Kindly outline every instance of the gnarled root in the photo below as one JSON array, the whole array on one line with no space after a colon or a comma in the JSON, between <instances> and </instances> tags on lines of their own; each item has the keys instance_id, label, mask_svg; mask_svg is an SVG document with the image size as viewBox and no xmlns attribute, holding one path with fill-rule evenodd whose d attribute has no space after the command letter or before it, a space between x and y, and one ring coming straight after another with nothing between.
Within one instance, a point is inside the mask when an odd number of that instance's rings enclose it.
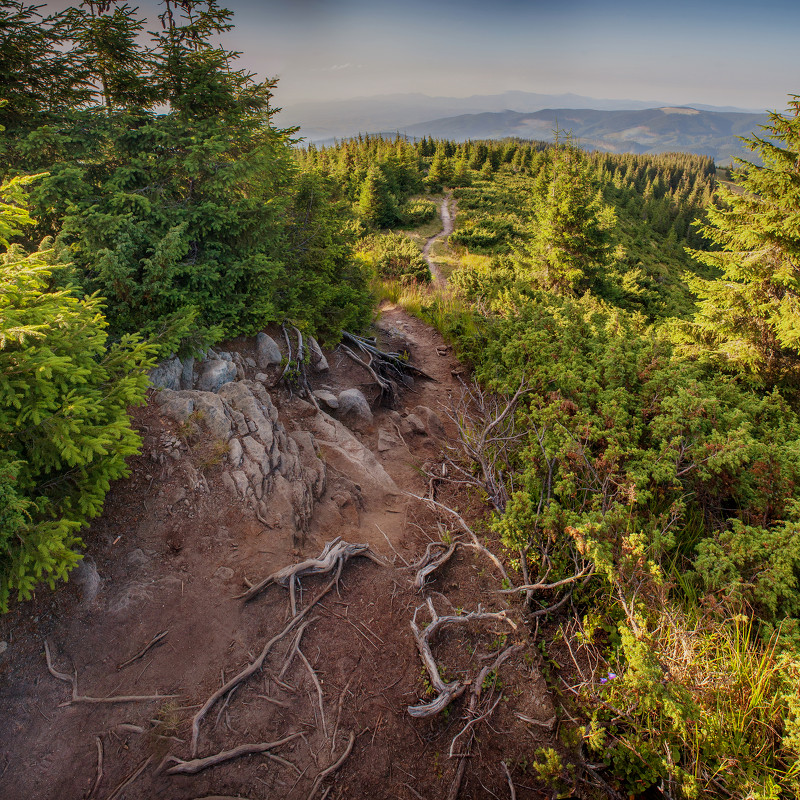
<instances>
[{"instance_id":1,"label":"gnarled root","mask_svg":"<svg viewBox=\"0 0 800 800\"><path fill-rule=\"evenodd\" d=\"M439 630L449 625L488 620L503 621L516 630L516 623L508 617L505 611L495 612L482 612L479 606L478 611L462 615L454 615L440 616L436 611L430 598L428 598L425 606L421 606L416 609L411 622L413 636L430 681L437 694L436 698L428 703L418 703L407 708L409 715L418 718L433 716L439 713L468 688L469 684L459 680L446 683L442 680L438 666L431 651L430 642ZM432 621L427 627L421 630L417 623L418 612L427 605Z\"/></svg>"}]
</instances>

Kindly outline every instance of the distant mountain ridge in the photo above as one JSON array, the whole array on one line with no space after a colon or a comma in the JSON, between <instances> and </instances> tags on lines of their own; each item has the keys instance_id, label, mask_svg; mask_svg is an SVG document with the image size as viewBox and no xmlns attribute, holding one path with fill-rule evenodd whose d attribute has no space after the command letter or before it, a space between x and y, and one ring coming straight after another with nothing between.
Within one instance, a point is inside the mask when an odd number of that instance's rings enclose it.
<instances>
[{"instance_id":1,"label":"distant mountain ridge","mask_svg":"<svg viewBox=\"0 0 800 800\"><path fill-rule=\"evenodd\" d=\"M747 153L737 138L756 132L768 119L766 114L733 107L718 107L701 104L677 106L655 101L597 99L573 94L550 95L527 92L510 91L495 95L476 95L464 98L432 97L419 93L356 98L348 100L297 104L284 107L281 114L282 124L300 126L300 136L311 142L324 143L362 133L397 132L413 137L431 136L456 140L512 137L551 140L555 126L571 131L584 147L615 152L655 153L676 150L710 155L722 164Z\"/></svg>"}]
</instances>

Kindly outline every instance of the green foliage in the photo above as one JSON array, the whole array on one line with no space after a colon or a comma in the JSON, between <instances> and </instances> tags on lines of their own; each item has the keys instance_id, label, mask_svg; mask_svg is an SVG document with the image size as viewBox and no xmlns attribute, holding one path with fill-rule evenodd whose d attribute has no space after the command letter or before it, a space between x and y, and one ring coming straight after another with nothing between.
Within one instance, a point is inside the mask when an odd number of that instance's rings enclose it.
<instances>
[{"instance_id":1,"label":"green foliage","mask_svg":"<svg viewBox=\"0 0 800 800\"><path fill-rule=\"evenodd\" d=\"M429 268L416 245L408 236L398 233L389 233L381 236L373 236L364 240L361 246L361 252L367 255L376 274L383 278L398 279L405 284L415 282L429 283L432 278Z\"/></svg>"},{"instance_id":2,"label":"green foliage","mask_svg":"<svg viewBox=\"0 0 800 800\"><path fill-rule=\"evenodd\" d=\"M10 34L0 51L12 64L23 58L25 48L37 48L43 64L71 64L72 79L46 89L60 100L24 102L23 87L44 87L43 67L29 62L4 115L8 128L1 152L6 174L48 173L31 191L34 214L39 223L28 244L56 234L60 259L72 266L55 270L53 279L105 297L109 323L115 336L133 332L162 337L161 354L181 349L198 350L225 336L255 332L268 323L288 318L316 328L324 339L337 335L336 325L361 325L369 299L365 276L353 260L352 243L328 185L309 191L309 178L299 178L290 138L293 131L275 128L271 103L275 80L260 81L235 66L238 55L217 45L218 37L231 28L231 12L212 2L166 2L160 29L144 44L137 10L120 3L89 2L42 20L32 9L19 9L8 17ZM314 202L312 220L302 216L311 196L331 199ZM26 24L39 30L36 37L29 33Z\"/></svg>"},{"instance_id":3,"label":"green foliage","mask_svg":"<svg viewBox=\"0 0 800 800\"><path fill-rule=\"evenodd\" d=\"M128 336L110 346L100 298L79 299L69 289L54 290L49 287L53 250L46 248L27 255L19 246L11 246L0 259L0 509L0 609L5 610L12 594L28 599L38 582L45 579L51 586L78 562L79 529L100 512L110 481L126 474L125 457L138 451L139 439L130 426L126 407L143 402L151 351L136 337ZM15 215L3 211L3 226L9 226Z\"/></svg>"},{"instance_id":4,"label":"green foliage","mask_svg":"<svg viewBox=\"0 0 800 800\"><path fill-rule=\"evenodd\" d=\"M710 251L692 251L696 259L720 275L720 280L692 279L689 286L699 297L697 313L692 321L678 326L677 334L684 352L709 358L716 364L732 368L768 386L786 386L796 391L800 383L800 235L797 222L797 209L800 198L800 115L800 99L795 95L789 104L795 111L794 117L771 113L771 124L765 128L768 138L755 137L744 142L762 159L763 167L742 162L742 168L736 175L737 187L720 186L716 202L708 210L708 218L701 231L716 247Z\"/></svg>"}]
</instances>

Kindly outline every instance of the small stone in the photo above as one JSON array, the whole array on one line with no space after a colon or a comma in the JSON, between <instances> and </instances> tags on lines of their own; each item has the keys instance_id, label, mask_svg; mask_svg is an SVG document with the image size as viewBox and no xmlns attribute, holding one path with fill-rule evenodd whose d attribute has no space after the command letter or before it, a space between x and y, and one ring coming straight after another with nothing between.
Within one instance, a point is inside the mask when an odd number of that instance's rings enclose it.
<instances>
[{"instance_id":1,"label":"small stone","mask_svg":"<svg viewBox=\"0 0 800 800\"><path fill-rule=\"evenodd\" d=\"M378 440L377 447L380 452L384 452L392 449L398 446L400 442L395 433L386 428L381 428L378 432Z\"/></svg>"},{"instance_id":2,"label":"small stone","mask_svg":"<svg viewBox=\"0 0 800 800\"><path fill-rule=\"evenodd\" d=\"M229 580L233 578L235 573L233 569L223 566L221 566L215 571L214 576L221 580Z\"/></svg>"},{"instance_id":3,"label":"small stone","mask_svg":"<svg viewBox=\"0 0 800 800\"><path fill-rule=\"evenodd\" d=\"M128 565L137 567L146 564L149 560L142 549L136 548L130 552L126 558L126 561Z\"/></svg>"},{"instance_id":4,"label":"small stone","mask_svg":"<svg viewBox=\"0 0 800 800\"><path fill-rule=\"evenodd\" d=\"M244 360L245 364L250 367L254 369L255 369L257 365L255 360L251 357L246 357Z\"/></svg>"},{"instance_id":5,"label":"small stone","mask_svg":"<svg viewBox=\"0 0 800 800\"><path fill-rule=\"evenodd\" d=\"M327 372L329 369L329 365L320 346L313 337L308 337L308 348L310 353L311 367L317 372Z\"/></svg>"},{"instance_id":6,"label":"small stone","mask_svg":"<svg viewBox=\"0 0 800 800\"><path fill-rule=\"evenodd\" d=\"M333 393L329 391L320 389L313 391L313 395L317 400L328 408L334 410L339 408L339 401Z\"/></svg>"},{"instance_id":7,"label":"small stone","mask_svg":"<svg viewBox=\"0 0 800 800\"><path fill-rule=\"evenodd\" d=\"M1 655L7 651L8 647L8 643L5 641L0 641L0 655Z\"/></svg>"},{"instance_id":8,"label":"small stone","mask_svg":"<svg viewBox=\"0 0 800 800\"><path fill-rule=\"evenodd\" d=\"M351 388L341 392L338 397L339 407L336 414L347 426L357 430L369 427L373 421L373 416L367 400L361 391L355 388Z\"/></svg>"},{"instance_id":9,"label":"small stone","mask_svg":"<svg viewBox=\"0 0 800 800\"><path fill-rule=\"evenodd\" d=\"M228 447L228 452L227 456L229 462L233 467L237 468L241 465L243 451L240 441L235 437L230 440Z\"/></svg>"},{"instance_id":10,"label":"small stone","mask_svg":"<svg viewBox=\"0 0 800 800\"><path fill-rule=\"evenodd\" d=\"M197 389L201 391L216 392L221 386L234 380L237 375L237 369L230 359L229 353L229 359L213 359L202 363L201 368L202 371L197 383Z\"/></svg>"}]
</instances>

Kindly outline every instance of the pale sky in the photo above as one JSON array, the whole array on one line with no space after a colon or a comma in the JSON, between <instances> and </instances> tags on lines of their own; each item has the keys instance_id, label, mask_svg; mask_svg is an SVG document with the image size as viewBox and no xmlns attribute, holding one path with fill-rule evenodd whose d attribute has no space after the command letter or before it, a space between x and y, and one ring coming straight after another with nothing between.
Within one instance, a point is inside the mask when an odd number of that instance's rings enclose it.
<instances>
[{"instance_id":1,"label":"pale sky","mask_svg":"<svg viewBox=\"0 0 800 800\"><path fill-rule=\"evenodd\" d=\"M788 94L800 92L800 0L666 0L657 4L648 0L527 0L251 0L233 0L221 4L233 10L235 28L224 41L229 48L243 51L241 64L261 76L279 77L276 106L311 100L331 100L377 94L414 92L455 97L518 90L552 94L568 92L600 98L650 100L681 104L733 105L757 110L784 109ZM156 1L139 2L142 14L155 19Z\"/></svg>"}]
</instances>

